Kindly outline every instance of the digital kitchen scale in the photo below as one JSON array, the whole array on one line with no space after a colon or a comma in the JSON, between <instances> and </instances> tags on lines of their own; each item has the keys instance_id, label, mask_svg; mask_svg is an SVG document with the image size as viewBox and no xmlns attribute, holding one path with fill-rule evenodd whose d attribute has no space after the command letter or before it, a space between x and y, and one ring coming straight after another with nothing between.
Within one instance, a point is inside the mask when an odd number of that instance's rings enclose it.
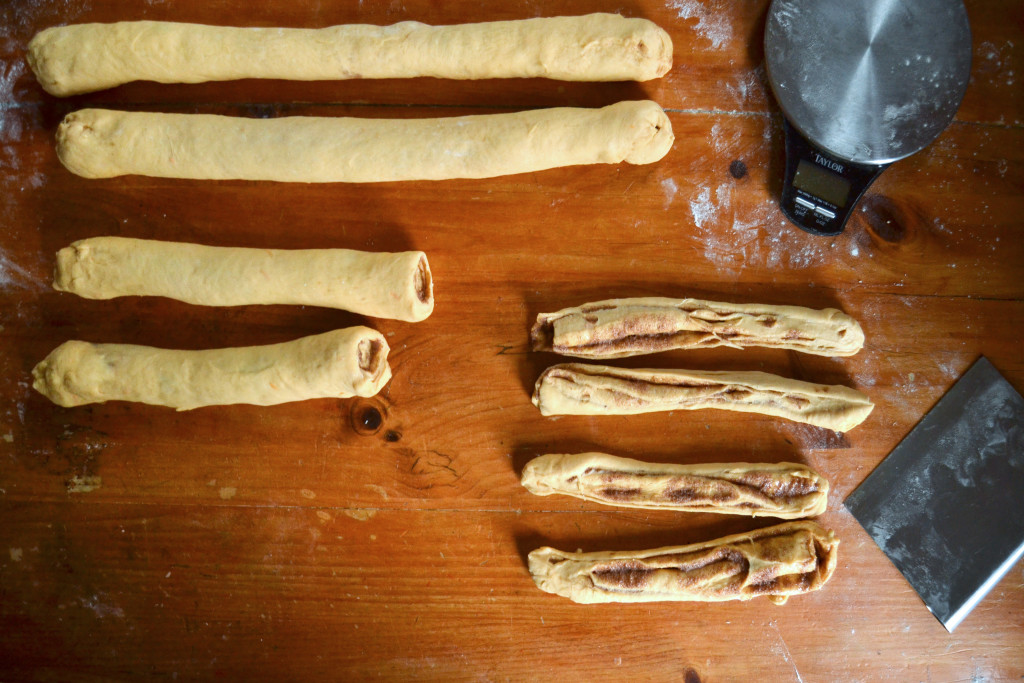
<instances>
[{"instance_id":1,"label":"digital kitchen scale","mask_svg":"<svg viewBox=\"0 0 1024 683\"><path fill-rule=\"evenodd\" d=\"M853 208L868 187L890 164L918 152L936 139L953 119L968 85L971 60L971 35L963 0L773 0L768 13L765 35L766 64L770 85L785 117L786 167L780 207L785 215L800 228L820 236L841 234Z\"/></svg>"}]
</instances>

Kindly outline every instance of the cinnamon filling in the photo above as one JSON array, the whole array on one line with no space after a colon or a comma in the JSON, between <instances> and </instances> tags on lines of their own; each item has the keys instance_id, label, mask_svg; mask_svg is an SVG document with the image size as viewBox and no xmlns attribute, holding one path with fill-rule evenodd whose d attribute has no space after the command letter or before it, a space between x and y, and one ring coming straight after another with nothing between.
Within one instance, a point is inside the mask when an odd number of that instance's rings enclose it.
<instances>
[{"instance_id":1,"label":"cinnamon filling","mask_svg":"<svg viewBox=\"0 0 1024 683\"><path fill-rule=\"evenodd\" d=\"M543 347L535 346L535 350L553 350L564 353L571 352L597 354L620 351L654 352L676 348L691 348L699 346L715 346L724 341L740 338L740 346L745 339L762 346L784 346L799 342L813 342L813 338L795 330L789 330L781 342L777 339L761 339L755 334L744 333L731 327L718 330L671 330L659 332L647 331L674 325L669 318L652 313L635 315L608 322L604 327L591 329L592 339L583 342L557 344L554 335L555 321L578 316L591 325L597 325L599 319L596 313L607 310L613 310L616 306L594 306L581 308L558 318L539 319L530 335L538 345L542 343ZM728 311L723 312L693 307L678 306L674 309L700 322L721 325L740 317L752 315ZM763 326L770 329L776 326L778 319L768 314L753 318Z\"/></svg>"},{"instance_id":2,"label":"cinnamon filling","mask_svg":"<svg viewBox=\"0 0 1024 683\"><path fill-rule=\"evenodd\" d=\"M640 480L659 477L669 478L669 483L660 491L649 491L646 502L654 504L669 502L676 505L709 506L721 506L744 497L764 498L771 502L787 504L797 499L819 492L818 482L811 478L786 474L778 475L763 471L746 473L736 478L723 477L717 478L694 475L676 475L665 471L629 472L590 468L583 472L584 476L592 474L598 477L607 485L595 491L595 497L619 501L638 500L643 492L641 487L616 486L615 483L624 480ZM752 501L734 502L734 507L749 509L769 507L767 503L758 504ZM567 483L574 481L578 478L574 476Z\"/></svg>"},{"instance_id":3,"label":"cinnamon filling","mask_svg":"<svg viewBox=\"0 0 1024 683\"><path fill-rule=\"evenodd\" d=\"M700 396L699 400L703 402L744 403L756 403L758 398L763 398L763 403L783 407L779 404L783 401L791 404L788 408L803 411L812 405L811 399L782 392L766 389L754 389L707 380L677 379L667 376L655 378L637 379L599 372L589 372L585 366L578 366L573 369L560 368L556 366L548 369L540 379L555 378L577 385L582 385L577 376L582 375L608 378L620 384L623 388L602 387L603 390L627 402L642 402L644 393L650 388L656 386L669 386L684 389L714 389L714 391ZM678 406L685 406L687 401L682 399ZM633 393L626 391L626 387L633 387Z\"/></svg>"},{"instance_id":4,"label":"cinnamon filling","mask_svg":"<svg viewBox=\"0 0 1024 683\"><path fill-rule=\"evenodd\" d=\"M618 488L605 488L600 491L600 495L606 499L623 501L633 499L641 493L641 489L639 488L622 489Z\"/></svg>"},{"instance_id":5,"label":"cinnamon filling","mask_svg":"<svg viewBox=\"0 0 1024 683\"><path fill-rule=\"evenodd\" d=\"M432 288L432 278L428 263L425 257L420 257L415 275L414 285L418 299L423 303L428 303L433 299Z\"/></svg>"},{"instance_id":6,"label":"cinnamon filling","mask_svg":"<svg viewBox=\"0 0 1024 683\"><path fill-rule=\"evenodd\" d=\"M764 472L760 473L748 473L736 480L738 484L755 488L768 498L788 500L809 495L819 491L819 486L813 479L796 476L776 477Z\"/></svg>"},{"instance_id":7,"label":"cinnamon filling","mask_svg":"<svg viewBox=\"0 0 1024 683\"><path fill-rule=\"evenodd\" d=\"M380 340L376 339L364 339L359 342L357 349L358 364L361 369L372 377L376 377L381 371L383 366L382 363L384 356L381 352L383 346Z\"/></svg>"},{"instance_id":8,"label":"cinnamon filling","mask_svg":"<svg viewBox=\"0 0 1024 683\"><path fill-rule=\"evenodd\" d=\"M611 584L624 590L639 590L645 587L651 574L654 570L647 567L642 562L634 561L620 561L600 569L595 569L591 574L601 579L603 583Z\"/></svg>"}]
</instances>

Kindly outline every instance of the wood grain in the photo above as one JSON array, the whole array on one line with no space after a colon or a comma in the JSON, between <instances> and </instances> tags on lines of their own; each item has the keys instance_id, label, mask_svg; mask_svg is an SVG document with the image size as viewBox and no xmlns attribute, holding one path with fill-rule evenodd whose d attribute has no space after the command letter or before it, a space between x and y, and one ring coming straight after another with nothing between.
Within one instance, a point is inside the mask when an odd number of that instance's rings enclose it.
<instances>
[{"instance_id":1,"label":"wood grain","mask_svg":"<svg viewBox=\"0 0 1024 683\"><path fill-rule=\"evenodd\" d=\"M127 7L113 0L12 0L0 12L0 461L0 680L214 679L298 680L529 680L554 675L573 680L672 679L687 681L1018 680L1024 673L1024 586L1018 565L952 636L947 634L841 503L981 353L1024 390L1019 336L1024 324L1024 92L1015 81L1024 71L1024 2L967 2L974 39L972 82L956 122L927 150L893 166L871 190L844 235L827 240L802 233L786 222L775 204L782 161L781 119L765 85L760 37L768 0L485 2L480 3L303 1L284 3L170 0ZM53 151L53 130L64 114L82 106L260 116L315 115L401 118L494 112L553 105L597 106L640 96L656 99L668 110L677 138L672 152L658 165L580 167L479 181L317 186L124 178L90 182L64 171ZM44 95L22 59L33 33L56 23L144 18L245 25L323 26L338 23L463 22L612 10L653 19L672 33L676 65L666 78L646 84L574 84L533 80L453 83L433 80L290 83L260 81L182 86L139 83L64 101ZM701 541L771 522L608 509L566 497L534 497L517 484L520 467L537 453L580 449L674 462L805 461L831 480L831 500L822 522L842 539L837 575L823 590L785 604L578 606L537 590L525 570L524 554L542 543L573 550L630 549ZM848 384L869 394L878 407L866 422L846 435L763 417L709 411L614 418L542 418L528 400L534 380L558 356L528 352L528 330L536 314L599 299L647 295L842 308L863 323L865 351L843 360L766 349L677 352L621 361L621 365L767 371L809 381ZM73 241L99 234L277 248L421 249L428 253L435 280L436 311L425 323L407 324L322 309L278 306L209 309L161 299L84 300L49 288L54 252ZM29 371L66 338L194 348L277 342L352 324L369 324L388 335L395 379L373 399L312 401L269 408L234 406L186 412L116 403L61 410L30 389Z\"/></svg>"}]
</instances>

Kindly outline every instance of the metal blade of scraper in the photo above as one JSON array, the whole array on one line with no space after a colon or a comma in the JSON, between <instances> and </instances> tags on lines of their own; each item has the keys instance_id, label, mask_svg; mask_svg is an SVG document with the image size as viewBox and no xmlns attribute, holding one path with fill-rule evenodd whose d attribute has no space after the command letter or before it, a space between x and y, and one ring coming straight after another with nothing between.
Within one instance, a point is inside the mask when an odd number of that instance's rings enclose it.
<instances>
[{"instance_id":1,"label":"metal blade of scraper","mask_svg":"<svg viewBox=\"0 0 1024 683\"><path fill-rule=\"evenodd\" d=\"M984 356L978 360L856 490L845 500L845 505L914 588L930 610L950 633L1024 554L1024 424L1024 400Z\"/></svg>"}]
</instances>

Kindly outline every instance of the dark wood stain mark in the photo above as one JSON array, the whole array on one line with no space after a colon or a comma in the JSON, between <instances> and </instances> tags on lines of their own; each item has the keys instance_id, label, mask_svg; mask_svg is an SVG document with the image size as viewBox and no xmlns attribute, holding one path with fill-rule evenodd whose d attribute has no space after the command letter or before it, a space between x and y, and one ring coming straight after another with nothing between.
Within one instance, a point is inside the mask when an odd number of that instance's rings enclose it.
<instances>
[{"instance_id":1,"label":"dark wood stain mark","mask_svg":"<svg viewBox=\"0 0 1024 683\"><path fill-rule=\"evenodd\" d=\"M891 243L897 243L905 240L908 232L897 205L890 199L882 195L873 195L868 197L863 201L861 213L870 231L883 241Z\"/></svg>"}]
</instances>

